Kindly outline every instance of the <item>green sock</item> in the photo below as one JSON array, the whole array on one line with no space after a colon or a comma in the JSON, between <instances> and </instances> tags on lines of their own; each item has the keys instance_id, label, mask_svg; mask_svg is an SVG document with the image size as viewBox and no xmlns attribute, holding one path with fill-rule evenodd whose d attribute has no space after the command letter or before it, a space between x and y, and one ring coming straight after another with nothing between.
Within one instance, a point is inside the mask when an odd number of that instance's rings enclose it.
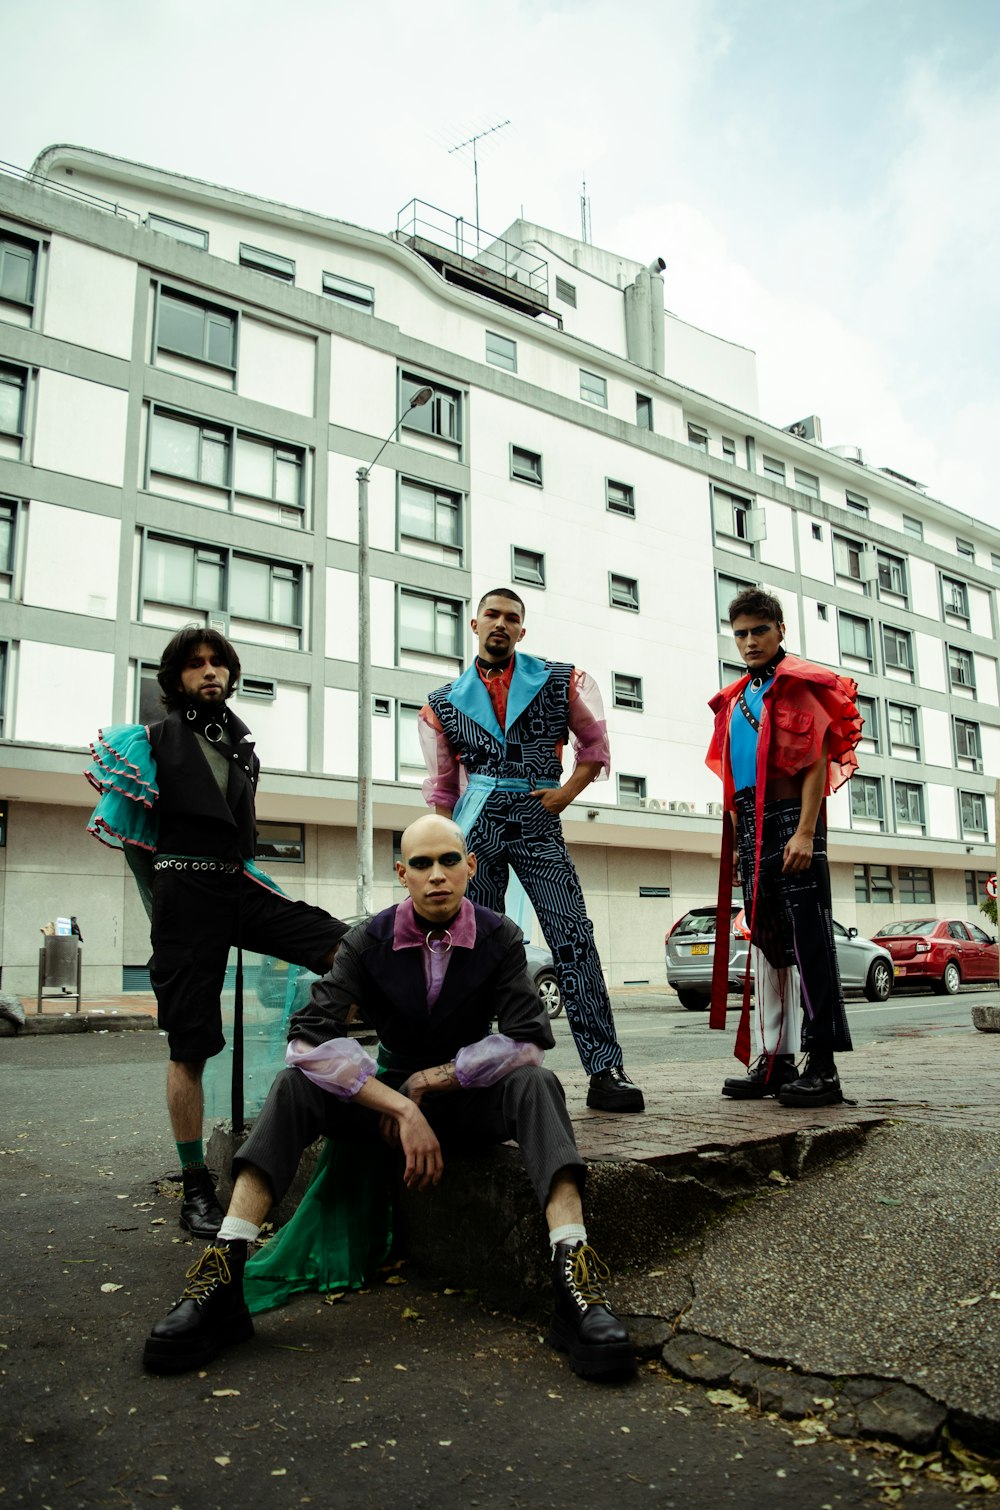
<instances>
[{"instance_id":1,"label":"green sock","mask_svg":"<svg viewBox=\"0 0 1000 1510\"><path fill-rule=\"evenodd\" d=\"M203 1139L199 1139L183 1142L178 1141L176 1145L182 1170L195 1166L204 1165L204 1148Z\"/></svg>"}]
</instances>

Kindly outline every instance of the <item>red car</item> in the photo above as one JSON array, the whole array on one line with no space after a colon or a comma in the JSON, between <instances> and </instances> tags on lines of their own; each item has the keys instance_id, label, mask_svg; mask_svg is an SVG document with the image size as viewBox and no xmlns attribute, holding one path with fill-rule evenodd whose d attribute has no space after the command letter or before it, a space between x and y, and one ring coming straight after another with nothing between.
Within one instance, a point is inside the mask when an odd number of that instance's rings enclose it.
<instances>
[{"instance_id":1,"label":"red car","mask_svg":"<svg viewBox=\"0 0 1000 1510\"><path fill-rule=\"evenodd\" d=\"M976 925L960 919L926 919L889 923L873 935L874 939L891 953L896 983L931 981L940 994L955 994L961 983L998 982L998 943Z\"/></svg>"}]
</instances>

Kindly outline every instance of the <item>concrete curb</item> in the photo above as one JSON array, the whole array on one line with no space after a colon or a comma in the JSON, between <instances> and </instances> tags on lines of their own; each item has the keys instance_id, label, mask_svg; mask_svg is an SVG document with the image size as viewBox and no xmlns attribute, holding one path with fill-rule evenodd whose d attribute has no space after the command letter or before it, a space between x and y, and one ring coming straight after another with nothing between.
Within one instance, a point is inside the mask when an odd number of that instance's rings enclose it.
<instances>
[{"instance_id":1,"label":"concrete curb","mask_svg":"<svg viewBox=\"0 0 1000 1510\"><path fill-rule=\"evenodd\" d=\"M10 1038L64 1033L113 1032L156 1029L157 1025L155 1017L144 1014L114 1013L84 1013L59 1015L27 1015L23 1025L18 1025L6 1019L0 1019L0 1037Z\"/></svg>"}]
</instances>

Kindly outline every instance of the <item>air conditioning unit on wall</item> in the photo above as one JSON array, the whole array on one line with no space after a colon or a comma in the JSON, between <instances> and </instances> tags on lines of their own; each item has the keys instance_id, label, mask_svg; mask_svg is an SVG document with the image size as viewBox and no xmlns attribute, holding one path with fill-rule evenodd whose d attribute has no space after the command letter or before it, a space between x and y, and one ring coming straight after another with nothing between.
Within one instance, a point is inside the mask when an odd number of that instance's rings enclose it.
<instances>
[{"instance_id":1,"label":"air conditioning unit on wall","mask_svg":"<svg viewBox=\"0 0 1000 1510\"><path fill-rule=\"evenodd\" d=\"M687 814L695 812L695 806L692 802L671 800L667 805L667 810L672 813L679 814Z\"/></svg>"},{"instance_id":2,"label":"air conditioning unit on wall","mask_svg":"<svg viewBox=\"0 0 1000 1510\"><path fill-rule=\"evenodd\" d=\"M724 806L722 802L707 802L705 810L708 815L714 817L722 817Z\"/></svg>"}]
</instances>

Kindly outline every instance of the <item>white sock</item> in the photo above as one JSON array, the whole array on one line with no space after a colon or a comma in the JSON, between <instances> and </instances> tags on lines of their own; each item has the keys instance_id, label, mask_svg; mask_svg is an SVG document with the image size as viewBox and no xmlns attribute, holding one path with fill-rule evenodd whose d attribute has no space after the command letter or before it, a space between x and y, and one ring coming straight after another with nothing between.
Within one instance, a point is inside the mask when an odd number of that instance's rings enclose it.
<instances>
[{"instance_id":1,"label":"white sock","mask_svg":"<svg viewBox=\"0 0 1000 1510\"><path fill-rule=\"evenodd\" d=\"M217 1236L220 1242L235 1240L250 1242L254 1241L258 1237L260 1229L258 1225L240 1218L227 1215L224 1219Z\"/></svg>"},{"instance_id":2,"label":"white sock","mask_svg":"<svg viewBox=\"0 0 1000 1510\"><path fill-rule=\"evenodd\" d=\"M552 1256L554 1257L557 1244L565 1242L571 1243L574 1247L586 1242L587 1236L585 1225L577 1223L570 1223L550 1229L549 1234Z\"/></svg>"}]
</instances>

